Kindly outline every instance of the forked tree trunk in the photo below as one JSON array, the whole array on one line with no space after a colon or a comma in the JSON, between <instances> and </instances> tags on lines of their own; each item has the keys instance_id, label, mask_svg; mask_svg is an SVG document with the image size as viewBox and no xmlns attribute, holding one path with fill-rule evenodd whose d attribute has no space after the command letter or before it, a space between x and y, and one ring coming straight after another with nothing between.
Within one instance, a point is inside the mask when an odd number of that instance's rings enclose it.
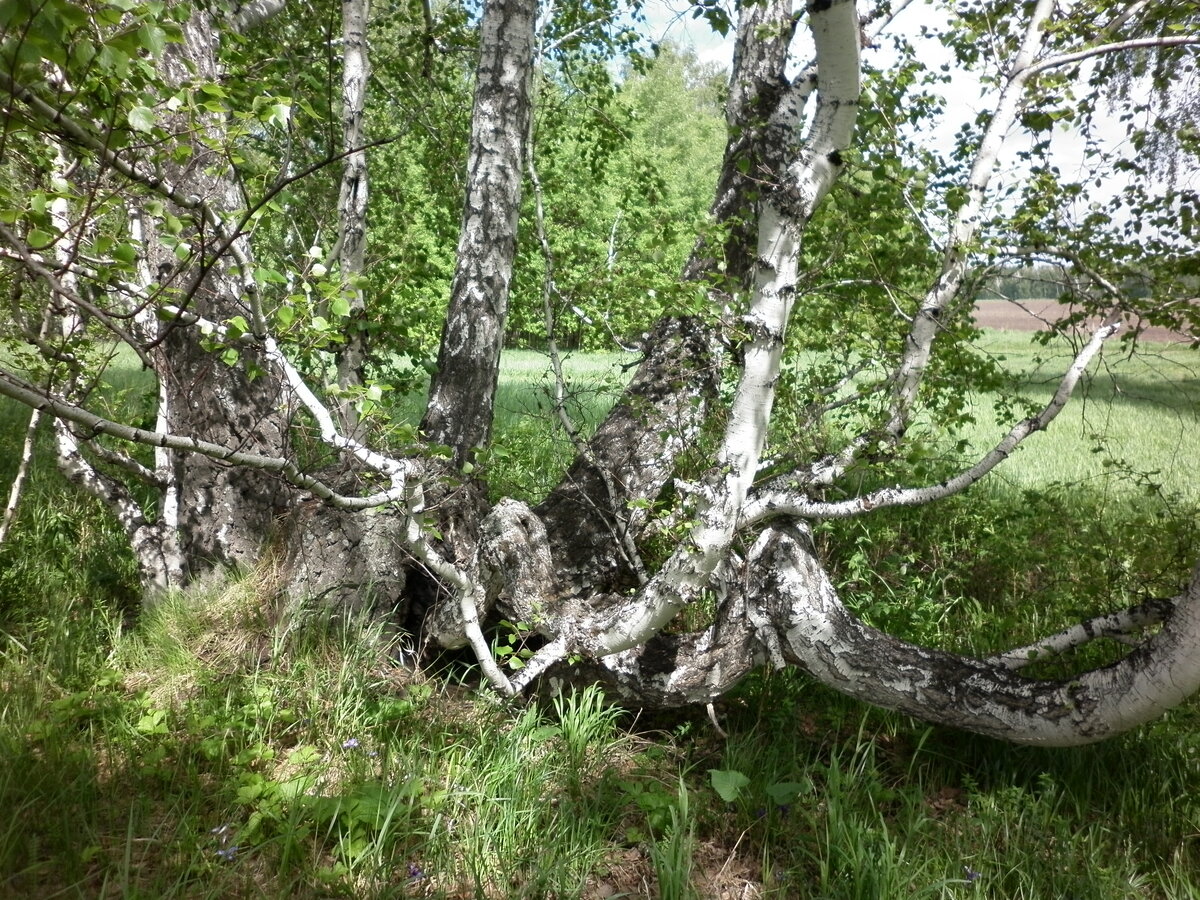
<instances>
[{"instance_id":1,"label":"forked tree trunk","mask_svg":"<svg viewBox=\"0 0 1200 900\"><path fill-rule=\"evenodd\" d=\"M847 694L932 721L1020 742L1062 746L1095 741L1148 720L1200 687L1200 567L1180 596L1124 620L1162 627L1119 663L1063 681L1039 681L1016 674L1020 651L981 661L908 644L864 626L843 607L801 518L820 515L822 504L789 494L751 498L780 369L805 226L840 170L852 131L858 94L859 21L849 0L810 0L807 10L819 67L788 82L784 70L793 23L789 3L743 4L729 113L732 136L713 213L733 229L721 248L700 246L686 274L704 278L723 259L741 328L741 368L712 467L692 485L672 482L681 452L697 440L721 384L722 354L713 327L687 317L660 323L625 394L558 487L535 509L508 499L489 509L477 484L462 485L435 473L422 485L420 460L380 461L341 435L329 440L391 486L385 510L369 514L317 503L284 479L329 499L289 463L292 400L308 396L267 334L254 294L250 248L220 215L244 204L218 153L194 136L187 163L165 163L162 175L192 251L182 269L149 218L144 237L148 268L178 312L169 324L141 323L159 383L159 433L132 438L158 447L159 521L139 523L128 491L108 494L129 516L130 531L179 549L171 575L195 580L214 567L255 562L273 532L294 594L347 603L373 595L393 614L422 621L424 638L448 648L470 642L489 677L504 692L598 678L632 703L666 706L712 701L758 665L796 665ZM458 266L423 431L432 443L448 445L460 466L488 439L511 275L529 107L536 5L530 0L494 0L485 9ZM933 320L947 301L938 298L921 309L880 433L900 437L928 357ZM161 60L168 87L216 78L215 34L205 13L197 12ZM477 621L492 613L530 624L545 643L511 681L495 665ZM636 542L651 524L647 510L670 489L678 500L677 538L657 572L636 559ZM109 426L0 372L0 391L99 433ZM235 344L242 364L228 367L207 343L194 314L216 329L240 315L255 337ZM1015 72L1032 61L1051 0L1038 0ZM682 611L712 608L711 623L692 634L663 630ZM219 121L172 121L177 134L219 138ZM183 452L167 433L206 441L208 456ZM960 282L959 257L949 254L939 286ZM226 465L235 449L257 456L256 464ZM130 175L161 193L160 175ZM1023 433L1044 427L1048 419L1033 417ZM801 136L802 112L815 101Z\"/></svg>"}]
</instances>

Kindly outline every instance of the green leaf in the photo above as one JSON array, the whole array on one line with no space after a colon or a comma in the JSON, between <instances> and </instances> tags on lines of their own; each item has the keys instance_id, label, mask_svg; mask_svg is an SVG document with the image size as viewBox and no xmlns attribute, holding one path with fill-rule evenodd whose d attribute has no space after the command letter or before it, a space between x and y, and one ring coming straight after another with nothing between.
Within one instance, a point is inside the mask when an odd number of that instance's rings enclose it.
<instances>
[{"instance_id":1,"label":"green leaf","mask_svg":"<svg viewBox=\"0 0 1200 900\"><path fill-rule=\"evenodd\" d=\"M283 274L273 269L261 268L257 268L254 273L255 281L261 284L286 284L287 280Z\"/></svg>"},{"instance_id":2,"label":"green leaf","mask_svg":"<svg viewBox=\"0 0 1200 900\"><path fill-rule=\"evenodd\" d=\"M166 34L163 29L152 23L145 23L138 30L138 37L143 47L156 57L161 54L166 40Z\"/></svg>"},{"instance_id":3,"label":"green leaf","mask_svg":"<svg viewBox=\"0 0 1200 900\"><path fill-rule=\"evenodd\" d=\"M145 133L151 132L154 126L155 122L154 114L152 110L144 106L135 106L128 112L127 117L130 127L137 131Z\"/></svg>"},{"instance_id":4,"label":"green leaf","mask_svg":"<svg viewBox=\"0 0 1200 900\"><path fill-rule=\"evenodd\" d=\"M276 103L268 106L262 115L261 120L268 125L274 125L282 128L286 128L290 119L291 111L291 105L284 103Z\"/></svg>"},{"instance_id":5,"label":"green leaf","mask_svg":"<svg viewBox=\"0 0 1200 900\"><path fill-rule=\"evenodd\" d=\"M784 805L792 802L802 795L811 793L814 788L810 780L805 782L781 782L768 786L764 792L778 805Z\"/></svg>"},{"instance_id":6,"label":"green leaf","mask_svg":"<svg viewBox=\"0 0 1200 900\"><path fill-rule=\"evenodd\" d=\"M713 788L724 802L734 802L740 795L743 789L750 784L750 779L740 771L734 770L723 770L709 769L710 779Z\"/></svg>"},{"instance_id":7,"label":"green leaf","mask_svg":"<svg viewBox=\"0 0 1200 900\"><path fill-rule=\"evenodd\" d=\"M136 730L140 733L148 735L155 734L164 734L169 731L165 722L166 712L160 709L155 709L143 715L135 726Z\"/></svg>"},{"instance_id":8,"label":"green leaf","mask_svg":"<svg viewBox=\"0 0 1200 900\"><path fill-rule=\"evenodd\" d=\"M350 313L351 309L349 301L343 296L334 297L330 302L329 309L332 315L342 318L348 317Z\"/></svg>"},{"instance_id":9,"label":"green leaf","mask_svg":"<svg viewBox=\"0 0 1200 900\"><path fill-rule=\"evenodd\" d=\"M35 228L28 233L28 243L33 249L40 250L49 247L54 241L53 235L41 229Z\"/></svg>"}]
</instances>

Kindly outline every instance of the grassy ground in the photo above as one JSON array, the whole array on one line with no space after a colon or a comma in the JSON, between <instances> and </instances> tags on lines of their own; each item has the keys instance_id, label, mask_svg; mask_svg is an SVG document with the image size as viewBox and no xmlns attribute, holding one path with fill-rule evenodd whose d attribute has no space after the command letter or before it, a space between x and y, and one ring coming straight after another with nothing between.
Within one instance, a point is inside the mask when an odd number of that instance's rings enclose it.
<instances>
[{"instance_id":1,"label":"grassy ground","mask_svg":"<svg viewBox=\"0 0 1200 900\"><path fill-rule=\"evenodd\" d=\"M1076 392L1072 402L1046 432L1031 439L999 474L1002 481L1019 488L1061 484L1094 485L1114 469L1125 474L1104 489L1134 488L1145 491L1152 483L1192 501L1200 501L1200 480L1195 475L1195 462L1200 456L1200 354L1176 344L1144 344L1132 356L1116 343L1107 349ZM1022 372L1021 385L1025 396L1042 401L1052 392L1070 360L1071 347L1062 341L1046 346L1031 346L1028 333L990 332L980 350L1003 360L1008 368ZM974 446L985 449L1002 432L989 397L981 397L972 406L978 422L969 435Z\"/></svg>"},{"instance_id":2,"label":"grassy ground","mask_svg":"<svg viewBox=\"0 0 1200 900\"><path fill-rule=\"evenodd\" d=\"M215 593L180 596L134 621L132 574L120 537L95 505L66 492L54 470L38 469L13 539L0 554L0 897L719 898L1200 898L1200 705L1192 701L1152 725L1099 746L1066 751L1032 751L921 724L845 700L795 672L754 677L717 710L730 737L721 739L702 716L629 718L586 694L544 709L509 709L452 674L402 669L390 638L371 623L280 617L266 570ZM1197 380L1187 355L1117 365L1093 381L1086 408L1069 413L989 486L935 507L827 526L821 532L844 593L870 620L922 641L980 650L1001 646L1081 613L1171 591L1200 551L1195 533ZM497 447L487 464L505 488L536 495L570 453L552 440L538 392L545 362L523 353L507 359ZM1038 365L1025 337L994 335L986 349L1008 355L1033 396L1056 367ZM617 359L580 358L582 419L599 415L594 389L621 376ZM0 405L0 484L9 484L25 414ZM969 442L987 447L999 429L983 400ZM1085 450L1086 468L1067 461L1077 447ZM1154 368L1172 376L1168 386L1149 379ZM1099 433L1111 449L1092 454Z\"/></svg>"}]
</instances>

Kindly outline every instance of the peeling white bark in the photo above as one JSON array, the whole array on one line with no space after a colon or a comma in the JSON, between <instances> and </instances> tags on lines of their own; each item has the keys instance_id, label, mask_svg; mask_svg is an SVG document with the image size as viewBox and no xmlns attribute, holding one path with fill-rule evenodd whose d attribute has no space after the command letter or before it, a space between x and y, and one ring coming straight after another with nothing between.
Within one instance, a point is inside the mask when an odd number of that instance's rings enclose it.
<instances>
[{"instance_id":1,"label":"peeling white bark","mask_svg":"<svg viewBox=\"0 0 1200 900\"><path fill-rule=\"evenodd\" d=\"M751 335L744 348L744 362L714 474L697 492L695 515L697 523L689 539L631 602L585 627L587 650L599 657L643 644L707 587L713 573L726 557L765 442L783 348L784 335L793 304L800 232L840 171L840 153L850 145L859 97L859 25L852 1L810 3L809 20L817 50L818 84L817 106L797 158L788 165L785 182L765 198L759 220L758 259L752 300L746 322Z\"/></svg>"},{"instance_id":2,"label":"peeling white bark","mask_svg":"<svg viewBox=\"0 0 1200 900\"><path fill-rule=\"evenodd\" d=\"M343 389L358 387L363 383L363 368L367 355L365 323L365 298L360 282L363 275L366 243L366 222L369 194L368 165L364 142L364 110L370 69L367 42L369 0L343 0L343 45L342 112L344 165L338 203L339 220L338 261L342 293L350 303L350 314L343 343L337 353L337 384ZM338 410L348 431L352 431L357 420L353 403L346 399Z\"/></svg>"},{"instance_id":3,"label":"peeling white bark","mask_svg":"<svg viewBox=\"0 0 1200 900\"><path fill-rule=\"evenodd\" d=\"M790 657L828 686L876 705L899 710L920 719L957 727L1013 742L1049 746L1074 746L1102 740L1152 720L1200 689L1200 597L1200 565L1185 591L1175 599L1160 631L1118 663L1062 681L1028 679L1014 673L1008 665L994 660L982 661L906 643L862 624L845 609L804 534L775 534L768 572L760 586Z\"/></svg>"}]
</instances>

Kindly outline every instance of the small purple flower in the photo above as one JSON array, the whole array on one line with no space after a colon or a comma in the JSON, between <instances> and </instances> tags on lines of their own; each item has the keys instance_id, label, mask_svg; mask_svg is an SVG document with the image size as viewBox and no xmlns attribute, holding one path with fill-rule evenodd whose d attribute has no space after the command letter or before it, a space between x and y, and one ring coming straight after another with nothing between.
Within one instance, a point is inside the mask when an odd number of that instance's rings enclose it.
<instances>
[{"instance_id":1,"label":"small purple flower","mask_svg":"<svg viewBox=\"0 0 1200 900\"><path fill-rule=\"evenodd\" d=\"M239 848L237 845L227 847L218 849L215 852L218 857L227 862L233 861Z\"/></svg>"},{"instance_id":2,"label":"small purple flower","mask_svg":"<svg viewBox=\"0 0 1200 900\"><path fill-rule=\"evenodd\" d=\"M410 862L407 867L409 877L409 881L414 882L420 881L426 878L426 874L424 872L417 864Z\"/></svg>"},{"instance_id":3,"label":"small purple flower","mask_svg":"<svg viewBox=\"0 0 1200 900\"><path fill-rule=\"evenodd\" d=\"M765 807L758 807L755 811L755 819L764 819L767 815L767 811Z\"/></svg>"},{"instance_id":4,"label":"small purple flower","mask_svg":"<svg viewBox=\"0 0 1200 900\"><path fill-rule=\"evenodd\" d=\"M352 749L358 748L360 744L357 738L351 738L345 740L342 744L342 748L347 750Z\"/></svg>"},{"instance_id":5,"label":"small purple flower","mask_svg":"<svg viewBox=\"0 0 1200 900\"><path fill-rule=\"evenodd\" d=\"M981 877L981 873L972 869L968 866L964 866L965 876L967 882L970 883L974 882Z\"/></svg>"},{"instance_id":6,"label":"small purple flower","mask_svg":"<svg viewBox=\"0 0 1200 900\"><path fill-rule=\"evenodd\" d=\"M779 804L778 809L780 817L786 819L790 814L791 804L787 803L782 803L784 804Z\"/></svg>"}]
</instances>

